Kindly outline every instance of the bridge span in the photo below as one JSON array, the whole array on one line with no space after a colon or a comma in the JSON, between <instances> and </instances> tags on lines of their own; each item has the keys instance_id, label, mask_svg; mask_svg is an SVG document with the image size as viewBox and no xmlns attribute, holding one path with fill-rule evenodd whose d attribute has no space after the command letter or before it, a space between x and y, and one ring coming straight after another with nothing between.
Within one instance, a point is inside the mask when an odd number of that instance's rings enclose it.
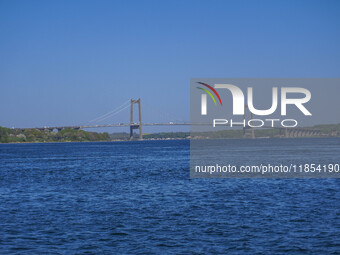
<instances>
[{"instance_id":1,"label":"bridge span","mask_svg":"<svg viewBox=\"0 0 340 255\"><path fill-rule=\"evenodd\" d=\"M60 131L66 129L81 130L79 129L97 128L120 127L129 127L130 131L130 140L134 139L133 132L134 129L139 129L139 139L142 140L143 138L142 130L142 126L190 126L197 125L201 126L212 125L212 123L201 123L179 122L153 123L142 123L141 106L141 100L140 98L136 100L132 99L130 101L130 123L107 124L101 125L89 125L91 124L84 125L62 126L54 126L50 127L44 126L45 127L25 128L14 128L22 131L27 130L31 130L33 129L41 131ZM271 129L280 129L280 135L283 131L283 136L286 137L314 136L321 136L321 131L316 129L310 128L297 127L291 128L266 126L262 128ZM243 127L243 138L255 138L255 129L249 126L245 126L247 127ZM133 115L133 108L134 104L138 104L138 122L134 122ZM244 117L245 120L245 114Z\"/></svg>"},{"instance_id":2,"label":"bridge span","mask_svg":"<svg viewBox=\"0 0 340 255\"><path fill-rule=\"evenodd\" d=\"M139 129L140 125L145 126L190 126L195 125L202 126L213 125L210 123L187 123L189 122L181 123L177 123L170 122L166 123L120 123L116 124L96 125L85 125L63 126L47 127L25 128L15 128L22 131L27 129L30 130L34 129L41 131L60 131L66 129L80 130L81 129L98 128L121 127L130 127L130 139L133 139L133 129ZM298 137L315 136L319 136L322 134L320 130L317 129L300 127L291 128L277 127L265 126L262 128L269 129L279 129L282 136L287 137ZM255 129L248 126L243 128L243 138L255 138ZM140 132L139 139L143 139L143 136Z\"/></svg>"}]
</instances>

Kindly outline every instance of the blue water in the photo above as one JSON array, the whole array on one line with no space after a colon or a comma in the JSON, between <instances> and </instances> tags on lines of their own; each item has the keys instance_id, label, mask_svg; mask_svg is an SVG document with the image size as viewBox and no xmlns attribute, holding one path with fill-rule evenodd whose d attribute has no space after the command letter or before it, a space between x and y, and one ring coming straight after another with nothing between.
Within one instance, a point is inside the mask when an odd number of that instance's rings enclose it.
<instances>
[{"instance_id":1,"label":"blue water","mask_svg":"<svg viewBox=\"0 0 340 255\"><path fill-rule=\"evenodd\" d=\"M189 179L189 141L144 141L139 142L89 143L21 144L0 144L0 254L79 254L86 253L99 254L254 254L340 254L340 179ZM236 149L240 142L244 147L244 140L230 140ZM324 139L314 139L315 144L328 141ZM288 149L283 147L277 139L277 148ZM304 143L305 139L299 139L299 144ZM264 142L271 143L271 138Z\"/></svg>"}]
</instances>

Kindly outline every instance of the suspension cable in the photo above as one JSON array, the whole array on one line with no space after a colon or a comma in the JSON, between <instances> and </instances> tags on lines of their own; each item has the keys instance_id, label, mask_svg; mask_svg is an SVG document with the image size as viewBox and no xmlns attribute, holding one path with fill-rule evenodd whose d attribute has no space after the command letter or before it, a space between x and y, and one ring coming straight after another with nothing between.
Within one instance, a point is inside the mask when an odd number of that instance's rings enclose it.
<instances>
[{"instance_id":1,"label":"suspension cable","mask_svg":"<svg viewBox=\"0 0 340 255\"><path fill-rule=\"evenodd\" d=\"M125 106L126 104L130 102L130 100L128 100L121 105L113 110L102 115L94 119L93 119L87 123L91 123L97 121L101 121L101 119L105 118L111 115L112 114L116 115L115 114L116 112L122 110L121 108L124 107L123 109L126 109L124 108L130 105Z\"/></svg>"}]
</instances>

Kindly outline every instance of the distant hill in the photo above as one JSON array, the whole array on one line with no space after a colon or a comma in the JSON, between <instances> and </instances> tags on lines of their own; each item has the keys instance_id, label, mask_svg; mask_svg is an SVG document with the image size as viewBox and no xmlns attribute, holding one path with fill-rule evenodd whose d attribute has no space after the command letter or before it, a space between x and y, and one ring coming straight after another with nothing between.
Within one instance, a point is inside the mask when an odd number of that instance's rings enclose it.
<instances>
[{"instance_id":1,"label":"distant hill","mask_svg":"<svg viewBox=\"0 0 340 255\"><path fill-rule=\"evenodd\" d=\"M82 130L65 129L58 132L44 131L33 129L27 129L23 131L17 129L13 129L2 127L0 127L0 143L31 142L71 142L94 141L127 141L130 139L129 134L125 132L108 134L107 132L103 133L89 132ZM198 139L202 138L221 139L243 138L243 130L221 130L223 131L209 132L202 132L191 134L188 132L167 132L143 134L143 138L146 140L171 139L183 139L194 138ZM322 137L329 136L340 136L340 124L325 124L321 125L317 125L310 128L321 130ZM255 137L281 137L279 129L255 129Z\"/></svg>"},{"instance_id":2,"label":"distant hill","mask_svg":"<svg viewBox=\"0 0 340 255\"><path fill-rule=\"evenodd\" d=\"M313 127L320 130L324 133L329 134L336 132L340 133L340 124L327 124L323 125L317 125Z\"/></svg>"},{"instance_id":3,"label":"distant hill","mask_svg":"<svg viewBox=\"0 0 340 255\"><path fill-rule=\"evenodd\" d=\"M1 127L0 128L0 143L26 142L70 142L93 141L111 141L110 137L108 133L103 133L89 132L81 130L65 129L58 132L57 133L49 131L41 131L33 129L27 129L23 131Z\"/></svg>"},{"instance_id":4,"label":"distant hill","mask_svg":"<svg viewBox=\"0 0 340 255\"><path fill-rule=\"evenodd\" d=\"M220 139L224 139L243 138L243 129L237 129L239 130L233 129L235 130L223 130L212 132L198 132L191 134L188 132L171 132L165 133L167 132L148 134L143 135L144 139L176 139L191 138L195 138L199 139L201 138ZM323 137L326 136L340 136L340 124L327 124L325 125L317 125L309 128L317 129L321 131ZM285 134L281 133L279 129L255 129L255 137L266 137L270 138L277 137L281 137Z\"/></svg>"}]
</instances>

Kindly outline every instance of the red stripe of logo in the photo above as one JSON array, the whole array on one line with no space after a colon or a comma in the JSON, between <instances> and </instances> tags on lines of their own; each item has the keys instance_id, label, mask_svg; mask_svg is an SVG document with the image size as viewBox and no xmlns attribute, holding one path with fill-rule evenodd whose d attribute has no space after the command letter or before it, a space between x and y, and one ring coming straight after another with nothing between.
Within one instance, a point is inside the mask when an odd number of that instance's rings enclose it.
<instances>
[{"instance_id":1,"label":"red stripe of logo","mask_svg":"<svg viewBox=\"0 0 340 255\"><path fill-rule=\"evenodd\" d=\"M222 107L222 102L220 97L216 90L214 88L207 84L206 83L198 82L198 83L207 87L213 91L214 93L218 98L220 102L220 103Z\"/></svg>"}]
</instances>

